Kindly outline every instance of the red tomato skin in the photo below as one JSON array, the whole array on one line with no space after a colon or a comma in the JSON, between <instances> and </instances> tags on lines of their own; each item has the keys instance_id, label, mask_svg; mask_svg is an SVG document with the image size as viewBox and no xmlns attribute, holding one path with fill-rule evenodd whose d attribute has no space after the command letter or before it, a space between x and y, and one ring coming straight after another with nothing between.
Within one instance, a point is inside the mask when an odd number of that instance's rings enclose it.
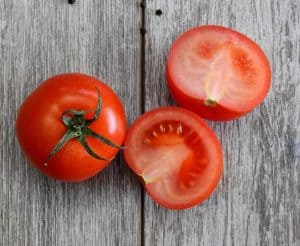
<instances>
[{"instance_id":1,"label":"red tomato skin","mask_svg":"<svg viewBox=\"0 0 300 246\"><path fill-rule=\"evenodd\" d=\"M137 119L133 123L127 131L124 143L125 148L124 153L124 157L126 162L129 167L137 176L139 180L149 196L158 204L165 208L172 210L181 210L191 208L200 204L210 197L217 187L222 175L223 167L223 152L222 147L219 141L212 130L203 119L202 119L196 114L190 111L183 108L177 107L159 107L161 108L154 109L142 115ZM210 137L213 142L214 148L216 148L217 155L215 158L217 169L216 175L214 177L213 182L210 183L210 187L205 193L200 195L197 199L180 205L176 205L169 203L164 202L162 198L154 193L151 188L151 184L146 184L142 177L140 177L137 173L136 167L134 165L134 157L129 152L129 142L133 137L135 130L144 120L157 112L166 110L167 111L172 110L176 111L183 112L196 121L209 132Z\"/></svg>"},{"instance_id":2,"label":"red tomato skin","mask_svg":"<svg viewBox=\"0 0 300 246\"><path fill-rule=\"evenodd\" d=\"M66 143L50 160L45 163L50 152L66 132L66 128L61 120L61 116L64 111L69 109L82 110L95 110L98 97L96 87L100 91L102 102L102 109L99 118L89 126L91 129L119 145L123 143L126 131L126 119L124 109L119 99L112 89L100 81L88 75L76 73L71 73L53 76L44 82L25 99L18 112L16 123L16 135L22 150L34 166L47 176L64 181L73 182L77 182L85 180L95 175L108 165L109 161L104 161L96 159L90 156L81 145L77 139L73 139ZM118 150L88 136L87 141L90 147L98 154L103 157L111 159L117 154Z\"/></svg>"},{"instance_id":3,"label":"red tomato skin","mask_svg":"<svg viewBox=\"0 0 300 246\"><path fill-rule=\"evenodd\" d=\"M201 26L195 27L187 31L183 34L173 43L171 48L169 54L168 60L166 66L166 75L167 85L169 89L171 95L177 104L185 108L194 112L204 118L209 120L220 121L224 121L233 120L245 115L250 112L262 102L266 96L271 86L271 68L267 58L265 54L257 44L252 40L243 34L231 29L222 26L212 25L205 25ZM252 46L254 51L258 54L256 55L265 62L264 68L267 76L264 89L256 98L250 110L249 109L245 110L237 111L226 108L221 105L217 104L216 106L209 106L205 105L202 99L192 97L188 95L183 91L176 85L175 80L172 75L172 69L168 64L169 59L172 59L172 53L176 48L178 42L183 39L183 35L193 35L193 32L196 32L200 29L204 31L207 29L212 29L212 28L219 32L228 32L232 34L236 35L242 40L246 42Z\"/></svg>"}]
</instances>

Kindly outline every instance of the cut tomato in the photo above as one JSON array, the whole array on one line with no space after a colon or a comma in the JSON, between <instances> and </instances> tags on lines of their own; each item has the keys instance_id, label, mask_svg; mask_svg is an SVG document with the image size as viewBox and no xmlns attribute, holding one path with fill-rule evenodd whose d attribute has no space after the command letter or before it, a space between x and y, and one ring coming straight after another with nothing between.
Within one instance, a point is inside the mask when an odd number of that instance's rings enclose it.
<instances>
[{"instance_id":1,"label":"cut tomato","mask_svg":"<svg viewBox=\"0 0 300 246\"><path fill-rule=\"evenodd\" d=\"M244 35L233 30L219 26L200 26L186 32L176 40L171 49L167 63L166 74L169 88L173 97L178 104L196 113L205 118L213 120L231 120L247 113L260 104L265 97L270 87L271 75L270 65L262 49L253 41Z\"/></svg>"},{"instance_id":2,"label":"cut tomato","mask_svg":"<svg viewBox=\"0 0 300 246\"><path fill-rule=\"evenodd\" d=\"M175 107L166 107L156 109L146 113L135 121L128 131L125 141L125 148L124 153L126 161L130 168L140 177L149 195L158 203L166 208L175 209L183 209L191 207L198 204L204 200L215 190L222 173L223 158L221 146L217 138L214 133L204 121L197 115L184 109Z\"/></svg>"}]
</instances>

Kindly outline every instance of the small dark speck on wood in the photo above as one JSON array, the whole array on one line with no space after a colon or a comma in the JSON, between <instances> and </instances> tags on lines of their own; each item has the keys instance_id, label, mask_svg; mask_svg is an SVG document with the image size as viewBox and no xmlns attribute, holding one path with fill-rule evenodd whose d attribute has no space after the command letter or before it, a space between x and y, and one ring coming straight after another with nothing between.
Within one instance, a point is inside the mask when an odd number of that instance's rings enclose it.
<instances>
[{"instance_id":1,"label":"small dark speck on wood","mask_svg":"<svg viewBox=\"0 0 300 246\"><path fill-rule=\"evenodd\" d=\"M162 11L161 9L157 9L155 12L155 13L157 16L161 16L163 12Z\"/></svg>"},{"instance_id":2,"label":"small dark speck on wood","mask_svg":"<svg viewBox=\"0 0 300 246\"><path fill-rule=\"evenodd\" d=\"M75 0L68 0L69 5L70 4L74 4L75 2Z\"/></svg>"},{"instance_id":3,"label":"small dark speck on wood","mask_svg":"<svg viewBox=\"0 0 300 246\"><path fill-rule=\"evenodd\" d=\"M140 4L140 6L143 10L144 9L146 8L146 4L143 0Z\"/></svg>"}]
</instances>

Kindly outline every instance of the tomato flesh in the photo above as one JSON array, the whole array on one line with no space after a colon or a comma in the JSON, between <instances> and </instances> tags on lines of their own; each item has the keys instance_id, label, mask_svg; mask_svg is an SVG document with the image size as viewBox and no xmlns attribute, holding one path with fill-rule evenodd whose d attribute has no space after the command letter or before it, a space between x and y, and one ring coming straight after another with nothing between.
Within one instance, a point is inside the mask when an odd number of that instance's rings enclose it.
<instances>
[{"instance_id":1,"label":"tomato flesh","mask_svg":"<svg viewBox=\"0 0 300 246\"><path fill-rule=\"evenodd\" d=\"M181 105L189 109L206 118L214 120L227 120L236 118L250 111L260 103L269 91L271 76L269 63L262 49L250 39L242 34L228 28L217 26L200 26L188 31L178 38L173 45L170 52L167 63L167 77L168 85L175 100Z\"/></svg>"},{"instance_id":2,"label":"tomato flesh","mask_svg":"<svg viewBox=\"0 0 300 246\"><path fill-rule=\"evenodd\" d=\"M221 147L215 135L212 131L201 118L193 113L177 107L158 108L143 115L130 127L125 140L125 158L129 166L136 174L140 176L147 191L154 200L163 206L172 209L182 209L191 207L206 199L213 191L216 187L221 175L222 167L222 152Z\"/></svg>"}]
</instances>

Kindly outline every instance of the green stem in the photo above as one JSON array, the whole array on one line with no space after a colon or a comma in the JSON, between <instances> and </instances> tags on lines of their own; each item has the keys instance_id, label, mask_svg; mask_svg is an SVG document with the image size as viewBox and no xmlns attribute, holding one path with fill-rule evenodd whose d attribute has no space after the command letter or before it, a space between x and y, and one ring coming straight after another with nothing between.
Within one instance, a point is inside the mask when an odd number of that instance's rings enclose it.
<instances>
[{"instance_id":1,"label":"green stem","mask_svg":"<svg viewBox=\"0 0 300 246\"><path fill-rule=\"evenodd\" d=\"M97 159L102 160L110 161L111 160L103 157L95 153L89 146L86 140L86 137L89 136L97 139L105 144L115 148L122 149L123 147L115 144L111 141L103 136L100 135L89 128L88 126L92 123L98 119L101 111L102 103L101 96L99 90L96 88L98 96L97 105L95 110L93 111L74 110L72 109L64 111L62 115L61 119L63 123L66 127L67 131L50 153L47 160L48 161L69 141L74 138L77 138L88 154ZM84 116L90 112L94 112L94 116L90 119L85 119Z\"/></svg>"},{"instance_id":2,"label":"green stem","mask_svg":"<svg viewBox=\"0 0 300 246\"><path fill-rule=\"evenodd\" d=\"M110 146L121 149L124 149L124 147L117 145L112 142L108 139L98 134L92 130L88 128L86 128L87 132L86 133L87 136L89 136L93 137Z\"/></svg>"},{"instance_id":3,"label":"green stem","mask_svg":"<svg viewBox=\"0 0 300 246\"><path fill-rule=\"evenodd\" d=\"M78 137L79 142L81 143L84 148L89 154L90 155L95 158L101 160L105 160L110 161L110 159L104 158L95 153L89 146L87 142L86 141L85 137L82 135Z\"/></svg>"},{"instance_id":4,"label":"green stem","mask_svg":"<svg viewBox=\"0 0 300 246\"><path fill-rule=\"evenodd\" d=\"M79 136L80 134L79 132L71 131L73 130L68 130L65 134L60 140L50 153L48 157L47 161L51 159L65 144L65 143L74 138Z\"/></svg>"}]
</instances>

